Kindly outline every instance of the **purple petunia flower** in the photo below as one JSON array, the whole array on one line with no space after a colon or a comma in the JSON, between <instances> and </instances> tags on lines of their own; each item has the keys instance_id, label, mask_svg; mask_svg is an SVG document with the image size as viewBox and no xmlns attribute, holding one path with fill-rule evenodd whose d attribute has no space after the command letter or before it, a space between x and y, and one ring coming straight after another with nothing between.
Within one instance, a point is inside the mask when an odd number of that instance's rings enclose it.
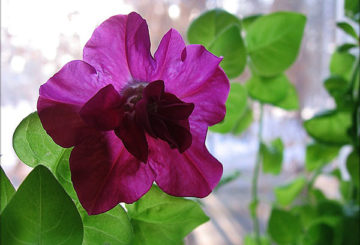
<instances>
[{"instance_id":1,"label":"purple petunia flower","mask_svg":"<svg viewBox=\"0 0 360 245\"><path fill-rule=\"evenodd\" d=\"M150 42L147 24L136 12L131 14L113 16L101 24L95 31L83 50L83 61L77 60L69 62L40 88L40 94L37 107L39 116L44 128L56 143L63 147L73 147L70 158L70 166L73 184L81 203L90 215L105 212L121 202L131 203L137 200L149 190L154 180L162 190L170 195L204 197L208 195L217 184L222 174L222 166L208 151L204 145L208 126L216 124L225 117L225 103L229 90L229 81L219 65L221 58L216 57L200 45L186 45L178 32L172 29L165 34L153 58L150 52Z\"/></svg>"}]
</instances>

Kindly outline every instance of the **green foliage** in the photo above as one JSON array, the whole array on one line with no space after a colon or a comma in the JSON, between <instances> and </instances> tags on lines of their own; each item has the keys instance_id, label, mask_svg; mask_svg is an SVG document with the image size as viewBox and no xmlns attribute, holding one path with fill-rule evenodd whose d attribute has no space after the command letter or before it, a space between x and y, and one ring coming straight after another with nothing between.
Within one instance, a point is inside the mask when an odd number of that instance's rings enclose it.
<instances>
[{"instance_id":1,"label":"green foliage","mask_svg":"<svg viewBox=\"0 0 360 245\"><path fill-rule=\"evenodd\" d=\"M277 175L281 172L282 163L283 159L283 152L284 146L282 141L280 138L276 138L268 145L262 143L260 147L260 152L262 160L263 166L263 172L265 173L269 173Z\"/></svg>"},{"instance_id":2,"label":"green foliage","mask_svg":"<svg viewBox=\"0 0 360 245\"><path fill-rule=\"evenodd\" d=\"M318 115L304 122L304 126L308 134L318 141L323 143L330 144L342 145L351 143L351 139L349 135L348 136L348 131L351 126L352 122L350 113L346 111L341 111L331 110Z\"/></svg>"},{"instance_id":3,"label":"green foliage","mask_svg":"<svg viewBox=\"0 0 360 245\"><path fill-rule=\"evenodd\" d=\"M244 239L244 245L258 245L258 244L255 237L252 235L246 235ZM265 236L261 236L263 237L260 237L260 245L270 245L271 243L269 238Z\"/></svg>"},{"instance_id":4,"label":"green foliage","mask_svg":"<svg viewBox=\"0 0 360 245\"><path fill-rule=\"evenodd\" d=\"M264 15L260 14L255 14L253 15L247 16L242 19L242 28L246 31L247 31L250 25L256 20L260 17Z\"/></svg>"},{"instance_id":5,"label":"green foliage","mask_svg":"<svg viewBox=\"0 0 360 245\"><path fill-rule=\"evenodd\" d=\"M276 187L274 191L275 193L277 203L283 206L287 206L291 204L300 193L302 191L306 184L306 179L303 177L299 177L287 185Z\"/></svg>"},{"instance_id":6,"label":"green foliage","mask_svg":"<svg viewBox=\"0 0 360 245\"><path fill-rule=\"evenodd\" d=\"M350 174L352 181L357 188L360 188L360 180L359 176L360 172L360 160L359 153L354 150L348 157L346 162L346 166L349 174Z\"/></svg>"},{"instance_id":7,"label":"green foliage","mask_svg":"<svg viewBox=\"0 0 360 245\"><path fill-rule=\"evenodd\" d=\"M346 43L344 44L343 44L339 46L338 46L336 50L339 52L347 52L352 49L358 47L358 45L353 43Z\"/></svg>"},{"instance_id":8,"label":"green foliage","mask_svg":"<svg viewBox=\"0 0 360 245\"><path fill-rule=\"evenodd\" d=\"M345 0L344 4L345 14L348 17L354 20L359 22L360 20L360 4L358 0Z\"/></svg>"},{"instance_id":9,"label":"green foliage","mask_svg":"<svg viewBox=\"0 0 360 245\"><path fill-rule=\"evenodd\" d=\"M342 77L348 81L350 81L351 77L352 68L354 64L355 60L355 56L349 53L345 52L334 52L332 56L331 55L330 65L329 70L330 68L331 75L337 75Z\"/></svg>"},{"instance_id":10,"label":"green foliage","mask_svg":"<svg viewBox=\"0 0 360 245\"><path fill-rule=\"evenodd\" d=\"M196 227L209 220L209 219L200 208L199 204L193 201L181 198L170 196L161 191L157 186L153 186L151 190L135 203L126 205L135 233L133 245L161 245L165 244L170 245L174 244L175 245L181 244L185 236Z\"/></svg>"},{"instance_id":11,"label":"green foliage","mask_svg":"<svg viewBox=\"0 0 360 245\"><path fill-rule=\"evenodd\" d=\"M239 83L231 83L230 92L226 104L226 114L224 120L220 123L209 128L212 131L222 133L227 133L232 132L237 129L237 125L239 121L243 121L243 119L247 110L247 92L245 87Z\"/></svg>"},{"instance_id":12,"label":"green foliage","mask_svg":"<svg viewBox=\"0 0 360 245\"><path fill-rule=\"evenodd\" d=\"M305 167L307 171L312 171L320 168L331 162L338 154L340 149L340 147L336 146L318 143L312 143L307 146L306 149Z\"/></svg>"},{"instance_id":13,"label":"green foliage","mask_svg":"<svg viewBox=\"0 0 360 245\"><path fill-rule=\"evenodd\" d=\"M246 82L246 87L250 96L255 99L263 103L276 103L281 101L285 99L287 95L289 87L290 87L290 83L287 77L284 75L268 78L254 75Z\"/></svg>"},{"instance_id":14,"label":"green foliage","mask_svg":"<svg viewBox=\"0 0 360 245\"><path fill-rule=\"evenodd\" d=\"M279 244L290 244L295 242L301 234L302 229L300 220L298 216L291 213L287 211L276 208L273 208L270 217L268 225L268 232L272 239Z\"/></svg>"},{"instance_id":15,"label":"green foliage","mask_svg":"<svg viewBox=\"0 0 360 245\"><path fill-rule=\"evenodd\" d=\"M218 184L215 188L214 191L215 189L215 191L229 183L230 183L234 181L240 177L241 176L241 172L238 170L236 170L230 173L231 174L223 175L222 177Z\"/></svg>"},{"instance_id":16,"label":"green foliage","mask_svg":"<svg viewBox=\"0 0 360 245\"><path fill-rule=\"evenodd\" d=\"M355 30L354 29L349 23L345 22L339 22L338 21L337 26L346 33L351 36L356 40L360 39L359 38Z\"/></svg>"},{"instance_id":17,"label":"green foliage","mask_svg":"<svg viewBox=\"0 0 360 245\"><path fill-rule=\"evenodd\" d=\"M215 9L205 13L192 22L188 30L188 39L191 44L202 44L211 52L218 56L223 56L224 58L220 65L224 70L229 78L234 78L242 73L246 64L246 51L244 42L241 36L241 22L236 16L219 9Z\"/></svg>"},{"instance_id":18,"label":"green foliage","mask_svg":"<svg viewBox=\"0 0 360 245\"><path fill-rule=\"evenodd\" d=\"M2 212L11 199L15 192L15 188L12 185L10 181L3 170L1 166L0 167L0 209L0 213Z\"/></svg>"},{"instance_id":19,"label":"green foliage","mask_svg":"<svg viewBox=\"0 0 360 245\"><path fill-rule=\"evenodd\" d=\"M124 209L119 205L105 213L89 216L84 209L78 206L84 225L84 238L83 245L113 244L120 245L132 245L133 234L132 227L126 212L125 213Z\"/></svg>"},{"instance_id":20,"label":"green foliage","mask_svg":"<svg viewBox=\"0 0 360 245\"><path fill-rule=\"evenodd\" d=\"M298 54L302 38L306 20L305 16L299 13L287 12L278 12L262 16L256 19L248 28L246 38L247 48L253 68L257 73L263 76L274 76L282 73L292 65Z\"/></svg>"},{"instance_id":21,"label":"green foliage","mask_svg":"<svg viewBox=\"0 0 360 245\"><path fill-rule=\"evenodd\" d=\"M277 107L287 110L298 110L299 108L299 101L297 93L296 88L293 84L290 83L290 85L284 98L281 100L272 104Z\"/></svg>"},{"instance_id":22,"label":"green foliage","mask_svg":"<svg viewBox=\"0 0 360 245\"><path fill-rule=\"evenodd\" d=\"M334 99L338 108L348 110L348 108L352 108L353 104L352 96L351 91L351 84L344 79L343 77L339 76L332 76L330 77L324 81L324 85L328 92Z\"/></svg>"},{"instance_id":23,"label":"green foliage","mask_svg":"<svg viewBox=\"0 0 360 245\"><path fill-rule=\"evenodd\" d=\"M32 113L24 119L22 121L18 126L15 131L13 137L13 147L16 153L20 160L26 164L31 167L35 167L40 164L44 165L51 169L54 173L58 164L58 160L64 152L64 149L54 143L50 136L47 134L43 128L38 115L37 112Z\"/></svg>"},{"instance_id":24,"label":"green foliage","mask_svg":"<svg viewBox=\"0 0 360 245\"><path fill-rule=\"evenodd\" d=\"M64 244L74 245L78 244L82 244L83 236L83 229L81 219L75 205L47 168L43 166L37 166L29 175L21 185L13 197L4 210L1 215L1 243L9 245L14 244L59 244L60 240Z\"/></svg>"}]
</instances>

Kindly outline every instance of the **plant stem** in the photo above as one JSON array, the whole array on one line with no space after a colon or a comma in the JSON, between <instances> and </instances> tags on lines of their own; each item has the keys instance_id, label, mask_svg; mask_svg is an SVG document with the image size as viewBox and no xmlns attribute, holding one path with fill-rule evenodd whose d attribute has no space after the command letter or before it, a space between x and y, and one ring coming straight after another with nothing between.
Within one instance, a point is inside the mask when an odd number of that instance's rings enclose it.
<instances>
[{"instance_id":1,"label":"plant stem","mask_svg":"<svg viewBox=\"0 0 360 245\"><path fill-rule=\"evenodd\" d=\"M252 180L252 199L250 208L251 216L253 221L254 231L256 243L257 245L261 245L260 236L260 232L259 221L257 215L257 211L256 213L258 202L258 179L260 170L261 160L261 154L260 149L263 139L262 141L263 120L263 105L261 102L260 107L259 129L258 132L258 141L259 143L258 150L256 158Z\"/></svg>"}]
</instances>

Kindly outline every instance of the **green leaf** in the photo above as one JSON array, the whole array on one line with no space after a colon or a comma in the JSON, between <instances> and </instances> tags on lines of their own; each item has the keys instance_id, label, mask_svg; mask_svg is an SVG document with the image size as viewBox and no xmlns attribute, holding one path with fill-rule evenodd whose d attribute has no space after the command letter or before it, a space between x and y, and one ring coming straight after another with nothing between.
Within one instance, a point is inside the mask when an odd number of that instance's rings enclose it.
<instances>
[{"instance_id":1,"label":"green leaf","mask_svg":"<svg viewBox=\"0 0 360 245\"><path fill-rule=\"evenodd\" d=\"M0 209L0 213L2 212L11 199L15 192L15 188L12 185L10 181L3 170L1 166L0 167Z\"/></svg>"},{"instance_id":2,"label":"green leaf","mask_svg":"<svg viewBox=\"0 0 360 245\"><path fill-rule=\"evenodd\" d=\"M359 188L360 186L360 180L359 176L360 172L360 160L359 153L354 150L347 158L346 165L349 174L350 174L353 184Z\"/></svg>"},{"instance_id":3,"label":"green leaf","mask_svg":"<svg viewBox=\"0 0 360 245\"><path fill-rule=\"evenodd\" d=\"M287 211L278 209L273 207L270 217L268 225L268 232L272 239L276 242L280 244L288 244L296 241L299 236L300 236L301 232L301 223L299 217Z\"/></svg>"},{"instance_id":4,"label":"green leaf","mask_svg":"<svg viewBox=\"0 0 360 245\"><path fill-rule=\"evenodd\" d=\"M277 203L283 206L287 206L291 204L300 193L302 191L306 184L306 179L303 177L299 177L290 183L286 185L278 187L276 187L274 191L276 197Z\"/></svg>"},{"instance_id":5,"label":"green leaf","mask_svg":"<svg viewBox=\"0 0 360 245\"><path fill-rule=\"evenodd\" d=\"M344 4L345 14L347 17L351 18L356 21L359 21L360 16L359 15L360 9L360 5L359 0L345 0Z\"/></svg>"},{"instance_id":6,"label":"green leaf","mask_svg":"<svg viewBox=\"0 0 360 245\"><path fill-rule=\"evenodd\" d=\"M171 244L177 245L182 242L184 237L196 227L209 220L209 219L200 208L199 204L193 201L181 198L170 196L161 191L158 187L153 186L151 190L138 201L134 204L126 205L134 230L134 238L133 245L173 245Z\"/></svg>"},{"instance_id":7,"label":"green leaf","mask_svg":"<svg viewBox=\"0 0 360 245\"><path fill-rule=\"evenodd\" d=\"M343 44L338 47L337 47L336 51L341 52L347 52L351 49L357 47L358 47L358 45L353 43L347 43Z\"/></svg>"},{"instance_id":8,"label":"green leaf","mask_svg":"<svg viewBox=\"0 0 360 245\"><path fill-rule=\"evenodd\" d=\"M312 171L316 169L320 168L331 162L339 153L340 147L319 143L313 143L309 145L308 144L306 150L306 154L305 167L307 171Z\"/></svg>"},{"instance_id":9,"label":"green leaf","mask_svg":"<svg viewBox=\"0 0 360 245\"><path fill-rule=\"evenodd\" d=\"M245 85L248 90L249 94L252 98L264 103L276 103L281 101L286 98L290 84L289 80L285 75L281 75L276 77L269 78L253 75L246 83Z\"/></svg>"},{"instance_id":10,"label":"green leaf","mask_svg":"<svg viewBox=\"0 0 360 245\"><path fill-rule=\"evenodd\" d=\"M71 245L82 244L83 236L83 229L81 219L75 205L62 188L48 169L43 166L38 166L31 172L21 185L1 215L1 244L5 244L9 245L16 244L67 244Z\"/></svg>"},{"instance_id":11,"label":"green leaf","mask_svg":"<svg viewBox=\"0 0 360 245\"><path fill-rule=\"evenodd\" d=\"M354 38L356 39L354 40L358 40L359 38L355 30L354 29L349 23L345 22L337 22L337 27L338 27L344 31L344 32L348 34Z\"/></svg>"},{"instance_id":12,"label":"green leaf","mask_svg":"<svg viewBox=\"0 0 360 245\"><path fill-rule=\"evenodd\" d=\"M221 9L217 9L206 12L192 22L188 30L188 39L191 44L202 44L211 52L218 56L223 56L224 58L220 65L222 67L229 78L234 78L242 73L246 64L246 51L244 42L241 36L241 22L237 17Z\"/></svg>"},{"instance_id":13,"label":"green leaf","mask_svg":"<svg viewBox=\"0 0 360 245\"><path fill-rule=\"evenodd\" d=\"M224 58L220 64L229 78L234 78L241 74L244 71L246 63L246 51L243 39L242 38L240 29L238 25L232 25L217 36L216 40L214 40L208 50L217 56L223 56Z\"/></svg>"},{"instance_id":14,"label":"green leaf","mask_svg":"<svg viewBox=\"0 0 360 245\"><path fill-rule=\"evenodd\" d=\"M253 234L251 235L246 235L244 239L244 245L259 245L256 240L255 236ZM260 239L260 245L271 245L270 240L269 238L265 236L261 236Z\"/></svg>"},{"instance_id":15,"label":"green leaf","mask_svg":"<svg viewBox=\"0 0 360 245\"><path fill-rule=\"evenodd\" d=\"M304 228L308 228L314 221L317 217L318 214L317 213L316 207L313 206L309 204L303 204L305 205L297 206L293 207L291 210L292 213L300 217L302 224Z\"/></svg>"},{"instance_id":16,"label":"green leaf","mask_svg":"<svg viewBox=\"0 0 360 245\"><path fill-rule=\"evenodd\" d=\"M347 80L349 82L351 78L352 68L354 64L355 60L355 56L349 53L345 52L339 52L335 51L331 57L330 63L330 67L329 68L332 75L336 75L341 76Z\"/></svg>"},{"instance_id":17,"label":"green leaf","mask_svg":"<svg viewBox=\"0 0 360 245\"><path fill-rule=\"evenodd\" d=\"M284 98L278 102L274 103L273 104L273 105L286 110L298 110L299 108L299 101L297 93L296 88L293 84L290 83L290 85Z\"/></svg>"},{"instance_id":18,"label":"green leaf","mask_svg":"<svg viewBox=\"0 0 360 245\"><path fill-rule=\"evenodd\" d=\"M281 172L282 163L283 159L283 152L284 146L282 140L279 138L277 138L271 142L269 146L266 145L262 143L260 147L260 151L262 159L263 167L263 172L265 173L269 173L277 175Z\"/></svg>"},{"instance_id":19,"label":"green leaf","mask_svg":"<svg viewBox=\"0 0 360 245\"><path fill-rule=\"evenodd\" d=\"M253 67L257 73L263 76L274 76L283 72L291 66L296 59L298 54L301 42L306 21L306 19L304 15L298 13L288 12L278 12L260 17L253 23L249 26L246 37L247 48Z\"/></svg>"},{"instance_id":20,"label":"green leaf","mask_svg":"<svg viewBox=\"0 0 360 245\"><path fill-rule=\"evenodd\" d=\"M208 48L217 38L221 33L229 27L233 25L241 26L240 20L235 16L223 10L219 9L215 9L204 13L193 21L190 26L187 33L188 41L192 44L201 44Z\"/></svg>"},{"instance_id":21,"label":"green leaf","mask_svg":"<svg viewBox=\"0 0 360 245\"><path fill-rule=\"evenodd\" d=\"M335 244L333 243L335 236L334 231L332 227L326 224L322 223L314 223L309 227L304 236L302 242L302 244L307 245L322 245Z\"/></svg>"},{"instance_id":22,"label":"green leaf","mask_svg":"<svg viewBox=\"0 0 360 245\"><path fill-rule=\"evenodd\" d=\"M250 25L256 20L260 17L264 15L262 14L257 14L253 15L247 16L246 17L242 19L242 28L246 31L247 31Z\"/></svg>"},{"instance_id":23,"label":"green leaf","mask_svg":"<svg viewBox=\"0 0 360 245\"><path fill-rule=\"evenodd\" d=\"M340 76L332 76L330 77L324 81L324 85L328 92L334 99L336 103L338 108L347 109L352 108L353 106L353 101L351 91L351 87L350 83Z\"/></svg>"},{"instance_id":24,"label":"green leaf","mask_svg":"<svg viewBox=\"0 0 360 245\"><path fill-rule=\"evenodd\" d=\"M350 128L352 124L351 120L351 116L349 112L332 110L333 111L328 111L321 114L317 115L311 119L304 122L304 126L308 134L315 139L320 142L324 143L340 145L344 145L350 143L351 139L347 132L349 128Z\"/></svg>"},{"instance_id":25,"label":"green leaf","mask_svg":"<svg viewBox=\"0 0 360 245\"><path fill-rule=\"evenodd\" d=\"M235 125L232 132L236 135L240 134L246 130L251 124L253 121L253 113L251 108L247 107L244 113L235 124Z\"/></svg>"},{"instance_id":26,"label":"green leaf","mask_svg":"<svg viewBox=\"0 0 360 245\"><path fill-rule=\"evenodd\" d=\"M115 245L128 245L132 244L133 234L132 227L129 219L124 209L118 204L116 207L104 213L97 215L91 215L90 217L82 207L78 206L82 219L84 226L84 240L82 245L114 244Z\"/></svg>"},{"instance_id":27,"label":"green leaf","mask_svg":"<svg viewBox=\"0 0 360 245\"><path fill-rule=\"evenodd\" d=\"M242 117L246 110L247 106L247 92L244 86L239 83L231 83L229 95L226 104L226 114L224 120L220 123L211 127L210 126L210 130L215 132L222 133L228 133L232 131L236 125L236 124Z\"/></svg>"},{"instance_id":28,"label":"green leaf","mask_svg":"<svg viewBox=\"0 0 360 245\"><path fill-rule=\"evenodd\" d=\"M18 126L15 131L13 137L13 146L16 153L20 160L29 166L34 167L40 164L47 166L54 173L58 164L58 160L62 155L64 153L64 149L56 144L46 132L43 128L38 115L37 112L32 113L24 119L22 121Z\"/></svg>"}]
</instances>

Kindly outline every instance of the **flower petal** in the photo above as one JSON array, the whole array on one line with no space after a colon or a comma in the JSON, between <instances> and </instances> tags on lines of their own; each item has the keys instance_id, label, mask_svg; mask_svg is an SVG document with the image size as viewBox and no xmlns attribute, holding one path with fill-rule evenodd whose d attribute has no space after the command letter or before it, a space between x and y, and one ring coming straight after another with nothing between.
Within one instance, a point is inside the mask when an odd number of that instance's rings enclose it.
<instances>
[{"instance_id":1,"label":"flower petal","mask_svg":"<svg viewBox=\"0 0 360 245\"><path fill-rule=\"evenodd\" d=\"M61 145L63 147L70 147L81 141L82 137L92 131L83 121L78 114L80 109L104 84L97 81L97 74L94 68L85 62L81 61L73 61L68 63L57 73L44 84L40 88L37 106L39 116L44 128L57 144Z\"/></svg>"},{"instance_id":2,"label":"flower petal","mask_svg":"<svg viewBox=\"0 0 360 245\"><path fill-rule=\"evenodd\" d=\"M89 125L99 130L103 130L104 131L108 130L112 130L118 127L122 118L121 103L122 102L120 94L115 90L111 83L103 88L82 107L80 111L80 115L83 120Z\"/></svg>"},{"instance_id":3,"label":"flower petal","mask_svg":"<svg viewBox=\"0 0 360 245\"><path fill-rule=\"evenodd\" d=\"M201 198L206 196L210 193L220 180L222 173L222 165L207 150L204 143L206 132L206 130L200 126L192 130L193 141L191 147L181 154L177 149L171 149L167 143L161 140L149 139L149 147L150 151L149 162L156 175L156 182L162 190L171 195L178 196L192 196Z\"/></svg>"},{"instance_id":4,"label":"flower petal","mask_svg":"<svg viewBox=\"0 0 360 245\"><path fill-rule=\"evenodd\" d=\"M225 113L225 104L229 91L229 81L225 74L219 66L221 59L208 52L202 45L190 45L186 46L179 33L172 28L162 39L158 49L155 54L155 58L157 62L157 67L153 75L152 80L164 80L166 92L174 93L180 99L186 102L191 102L195 104L195 109L191 116L192 117L210 126L223 120Z\"/></svg>"},{"instance_id":5,"label":"flower petal","mask_svg":"<svg viewBox=\"0 0 360 245\"><path fill-rule=\"evenodd\" d=\"M155 64L150 51L150 41L148 29L146 22L141 16L133 12L128 15L116 15L103 22L94 32L92 36L85 46L83 52L83 60L93 65L100 74L100 79L107 81L115 81L114 86L119 91L128 82L133 80L150 81L148 76L152 71Z\"/></svg>"},{"instance_id":6,"label":"flower petal","mask_svg":"<svg viewBox=\"0 0 360 245\"><path fill-rule=\"evenodd\" d=\"M73 184L82 205L89 214L97 214L105 212L109 210L121 202L131 203L137 200L148 191L151 187L154 177L153 173L148 164L143 164L135 158L126 150L121 141L113 132L102 133L94 134L86 139L82 144L75 146L70 157L70 165Z\"/></svg>"}]
</instances>

